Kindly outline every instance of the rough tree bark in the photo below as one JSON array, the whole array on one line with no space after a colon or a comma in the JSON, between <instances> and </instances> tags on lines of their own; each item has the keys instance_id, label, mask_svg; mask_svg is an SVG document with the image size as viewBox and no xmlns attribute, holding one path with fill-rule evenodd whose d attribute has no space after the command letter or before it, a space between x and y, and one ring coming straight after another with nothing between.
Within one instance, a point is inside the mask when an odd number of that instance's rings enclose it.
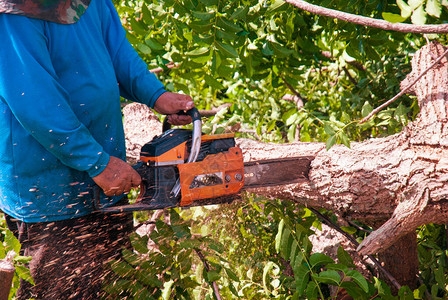
<instances>
[{"instance_id":1,"label":"rough tree bark","mask_svg":"<svg viewBox=\"0 0 448 300\"><path fill-rule=\"evenodd\" d=\"M307 181L278 187L257 188L250 191L260 195L290 200L317 208L322 207L333 211L343 220L359 220L372 225L377 229L366 238L357 250L362 254L383 253L391 267L391 271L402 284L415 285L417 267L415 233L416 226L431 223L448 223L448 93L448 61L445 57L441 63L430 70L414 87L413 91L417 96L421 111L416 120L408 125L402 132L389 137L373 139L358 143L352 143L350 149L339 144L326 151L324 143L302 143L280 144L264 143L241 138L237 142L243 150L245 161L289 157L312 157ZM427 67L446 49L435 42L421 48L415 55L412 61L412 73L408 75L405 84ZM129 144L143 144L147 141L133 142ZM129 140L135 139L130 133ZM408 268L396 268L401 265ZM136 127L135 123L127 126ZM408 254L403 255L405 248Z\"/></svg>"}]
</instances>

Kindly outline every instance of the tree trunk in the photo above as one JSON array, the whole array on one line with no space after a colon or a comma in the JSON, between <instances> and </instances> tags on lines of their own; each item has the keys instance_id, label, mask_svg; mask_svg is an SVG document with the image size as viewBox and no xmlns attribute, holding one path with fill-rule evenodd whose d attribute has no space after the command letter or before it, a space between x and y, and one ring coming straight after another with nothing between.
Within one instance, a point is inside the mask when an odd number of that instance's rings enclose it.
<instances>
[{"instance_id":1,"label":"tree trunk","mask_svg":"<svg viewBox=\"0 0 448 300\"><path fill-rule=\"evenodd\" d=\"M417 96L421 111L417 119L406 127L401 133L384 138L371 139L360 143L352 143L350 149L339 144L326 151L324 143L300 143L283 144L263 143L246 139L240 139L236 142L243 149L245 161L291 157L311 157L311 166L305 182L275 187L256 188L249 191L268 197L287 199L318 208L323 207L336 213L343 220L359 220L369 224L383 224L369 235L358 248L361 255L382 252L391 271L396 270L395 276L404 284L414 285L417 266L415 228L421 225L431 223L448 223L448 106L446 106L448 85L448 63L446 57L439 64L430 70L415 85L413 91ZM440 44L432 43L420 49L415 55L412 62L413 72L408 75L407 82L414 78L446 50ZM128 123L137 132L141 132L141 125ZM132 141L132 134L127 137Z\"/></svg>"},{"instance_id":2,"label":"tree trunk","mask_svg":"<svg viewBox=\"0 0 448 300\"><path fill-rule=\"evenodd\" d=\"M2 259L4 260L0 260L0 300L8 300L9 295L11 288L15 269L12 263L6 259Z\"/></svg>"}]
</instances>

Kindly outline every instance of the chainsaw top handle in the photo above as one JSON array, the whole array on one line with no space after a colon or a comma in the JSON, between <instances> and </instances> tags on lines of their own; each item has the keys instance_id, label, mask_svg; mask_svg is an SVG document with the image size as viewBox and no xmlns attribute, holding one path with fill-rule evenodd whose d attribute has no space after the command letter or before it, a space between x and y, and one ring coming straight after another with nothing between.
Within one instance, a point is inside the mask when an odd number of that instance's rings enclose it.
<instances>
[{"instance_id":1,"label":"chainsaw top handle","mask_svg":"<svg viewBox=\"0 0 448 300\"><path fill-rule=\"evenodd\" d=\"M181 115L189 115L192 119L193 126L192 135L192 142L190 152L188 159L185 163L190 163L195 162L199 154L201 143L202 127L201 116L199 112L195 106L189 110L185 112L186 111L180 111L176 114ZM168 121L167 116L164 120L162 127L162 131L164 132L171 129L171 125Z\"/></svg>"},{"instance_id":2,"label":"chainsaw top handle","mask_svg":"<svg viewBox=\"0 0 448 300\"><path fill-rule=\"evenodd\" d=\"M184 111L182 110L176 113L178 115L188 115L192 118L192 122L194 125L195 121L201 121L201 116L199 112L196 107L194 107L187 111ZM162 129L163 133L164 132L168 130L171 129L171 125L168 121L168 117L166 117L163 122Z\"/></svg>"},{"instance_id":3,"label":"chainsaw top handle","mask_svg":"<svg viewBox=\"0 0 448 300\"><path fill-rule=\"evenodd\" d=\"M192 140L190 152L189 156L186 163L191 163L195 162L199 154L201 146L202 127L201 116L197 108L194 107L186 112L181 111L176 114L182 114L189 115L192 119L193 125L192 136ZM178 180L170 193L176 197L178 197L181 189L181 185L179 180ZM168 123L168 118L166 117L163 123L162 127L163 133L171 128L171 124Z\"/></svg>"}]
</instances>

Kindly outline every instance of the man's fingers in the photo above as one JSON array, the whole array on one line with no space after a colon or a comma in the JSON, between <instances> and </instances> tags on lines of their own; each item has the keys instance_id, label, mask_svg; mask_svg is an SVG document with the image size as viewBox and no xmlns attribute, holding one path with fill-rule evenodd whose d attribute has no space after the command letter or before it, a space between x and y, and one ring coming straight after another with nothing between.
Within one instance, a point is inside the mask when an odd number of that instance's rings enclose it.
<instances>
[{"instance_id":1,"label":"man's fingers","mask_svg":"<svg viewBox=\"0 0 448 300\"><path fill-rule=\"evenodd\" d=\"M192 121L191 117L187 115L179 115L175 114L173 115L169 115L168 118L168 122L173 125L186 125L191 123Z\"/></svg>"},{"instance_id":2,"label":"man's fingers","mask_svg":"<svg viewBox=\"0 0 448 300\"><path fill-rule=\"evenodd\" d=\"M175 107L173 107L177 110L188 110L194 107L194 103L192 99L189 95L177 94L177 100L175 103Z\"/></svg>"},{"instance_id":3,"label":"man's fingers","mask_svg":"<svg viewBox=\"0 0 448 300\"><path fill-rule=\"evenodd\" d=\"M141 185L141 181L142 181L140 174L136 171L132 174L131 181L131 187L137 187Z\"/></svg>"},{"instance_id":4,"label":"man's fingers","mask_svg":"<svg viewBox=\"0 0 448 300\"><path fill-rule=\"evenodd\" d=\"M180 111L188 110L194 107L194 103L192 99L189 95L179 94L177 93L165 92L157 99L154 105L154 110L159 113L167 115L174 114Z\"/></svg>"},{"instance_id":5,"label":"man's fingers","mask_svg":"<svg viewBox=\"0 0 448 300\"><path fill-rule=\"evenodd\" d=\"M118 188L120 187L114 187L106 191L104 191L105 195L110 197L114 196L118 196L124 193L123 192L123 191Z\"/></svg>"}]
</instances>

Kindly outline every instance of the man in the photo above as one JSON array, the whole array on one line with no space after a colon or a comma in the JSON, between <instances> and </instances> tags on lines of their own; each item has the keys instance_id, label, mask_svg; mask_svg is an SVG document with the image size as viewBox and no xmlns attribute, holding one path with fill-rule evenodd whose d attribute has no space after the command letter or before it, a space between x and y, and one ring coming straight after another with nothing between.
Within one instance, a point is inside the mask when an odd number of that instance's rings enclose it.
<instances>
[{"instance_id":1,"label":"man","mask_svg":"<svg viewBox=\"0 0 448 300\"><path fill-rule=\"evenodd\" d=\"M162 84L152 75L127 40L117 12L110 0L47 0L0 0L0 209L5 213L8 226L20 240L25 254L33 257L30 267L36 286L22 285L18 298L53 299L95 299L99 297L104 274L103 263L116 257L122 247L129 245L126 236L132 228L132 217L128 215L108 215L93 213L92 201L94 185L99 185L108 197L102 197L100 205L109 206L123 200L123 194L140 184L141 179L137 172L125 162L125 147L120 102L120 95L130 100L147 104L159 113L169 115L171 124L187 124L190 117L176 115L178 111L193 108L193 102L189 96L166 92Z\"/></svg>"}]
</instances>

